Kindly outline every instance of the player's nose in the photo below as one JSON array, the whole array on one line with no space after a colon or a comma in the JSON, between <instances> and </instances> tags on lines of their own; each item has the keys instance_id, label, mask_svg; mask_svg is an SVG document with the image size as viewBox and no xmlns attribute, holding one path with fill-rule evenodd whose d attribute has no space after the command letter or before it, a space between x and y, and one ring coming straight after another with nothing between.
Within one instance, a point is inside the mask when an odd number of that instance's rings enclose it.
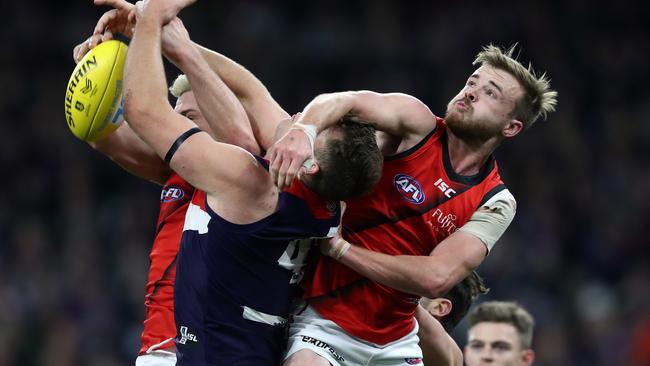
<instances>
[{"instance_id":1,"label":"player's nose","mask_svg":"<svg viewBox=\"0 0 650 366\"><path fill-rule=\"evenodd\" d=\"M494 361L493 352L491 348L482 348L480 356L481 364L492 364Z\"/></svg>"},{"instance_id":2,"label":"player's nose","mask_svg":"<svg viewBox=\"0 0 650 366\"><path fill-rule=\"evenodd\" d=\"M472 90L468 90L467 92L466 90L465 97L466 99L472 102L475 102L477 99L477 94Z\"/></svg>"}]
</instances>

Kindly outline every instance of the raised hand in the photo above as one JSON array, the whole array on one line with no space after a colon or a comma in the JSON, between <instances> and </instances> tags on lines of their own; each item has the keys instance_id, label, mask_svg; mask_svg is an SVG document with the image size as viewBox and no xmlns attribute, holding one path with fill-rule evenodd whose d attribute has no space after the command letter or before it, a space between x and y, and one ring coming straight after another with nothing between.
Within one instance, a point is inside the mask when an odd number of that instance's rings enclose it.
<instances>
[{"instance_id":1,"label":"raised hand","mask_svg":"<svg viewBox=\"0 0 650 366\"><path fill-rule=\"evenodd\" d=\"M112 36L105 38L103 34L96 34L98 35L93 35L88 38L77 45L73 49L73 58L75 63L79 63L79 61L83 58L86 53L93 48L98 44L102 42L112 38Z\"/></svg>"},{"instance_id":2,"label":"raised hand","mask_svg":"<svg viewBox=\"0 0 650 366\"><path fill-rule=\"evenodd\" d=\"M165 56L169 58L173 62L177 62L182 52L191 49L193 46L189 34L182 21L177 16L162 28L162 35L161 39L162 45L162 50Z\"/></svg>"},{"instance_id":3,"label":"raised hand","mask_svg":"<svg viewBox=\"0 0 650 366\"><path fill-rule=\"evenodd\" d=\"M152 1L148 0L144 0L142 6L143 11L159 20L163 26L175 18L179 11L195 2L197 0L156 0ZM123 0L95 0L98 1L125 1ZM136 5L140 4L140 1L136 4Z\"/></svg>"},{"instance_id":4,"label":"raised hand","mask_svg":"<svg viewBox=\"0 0 650 366\"><path fill-rule=\"evenodd\" d=\"M132 38L135 25L135 6L124 0L96 0L95 5L107 5L115 7L104 13L99 19L96 24L92 35L86 40L75 46L73 50L73 59L77 64L87 52L97 46L98 44L114 38L114 34L118 33L128 38Z\"/></svg>"},{"instance_id":5,"label":"raised hand","mask_svg":"<svg viewBox=\"0 0 650 366\"><path fill-rule=\"evenodd\" d=\"M315 168L314 161L314 142L316 138L316 131L309 126L298 123L294 123L287 133L274 144L268 151L266 157L270 162L270 171L274 182L280 190L290 186L295 177L304 172L313 172ZM296 114L291 119L295 121L300 114Z\"/></svg>"},{"instance_id":6,"label":"raised hand","mask_svg":"<svg viewBox=\"0 0 650 366\"><path fill-rule=\"evenodd\" d=\"M94 29L93 34L100 34L108 32L115 33L119 33L129 38L132 37L135 24L135 20L134 13L135 5L123 0L95 0L94 3L99 6L106 5L113 7L114 9L110 10L103 14L98 21Z\"/></svg>"}]
</instances>

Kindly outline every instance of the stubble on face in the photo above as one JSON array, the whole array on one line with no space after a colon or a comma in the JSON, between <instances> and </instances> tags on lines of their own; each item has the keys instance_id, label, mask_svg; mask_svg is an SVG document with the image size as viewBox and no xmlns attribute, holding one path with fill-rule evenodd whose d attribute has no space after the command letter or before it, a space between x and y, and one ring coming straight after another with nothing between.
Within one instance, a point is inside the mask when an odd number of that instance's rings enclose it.
<instances>
[{"instance_id":1,"label":"stubble on face","mask_svg":"<svg viewBox=\"0 0 650 366\"><path fill-rule=\"evenodd\" d=\"M479 118L474 117L473 112L473 108L469 99L464 98L452 101L448 106L445 116L445 121L449 129L455 136L464 141L471 142L484 142L498 134L502 126L493 124Z\"/></svg>"}]
</instances>

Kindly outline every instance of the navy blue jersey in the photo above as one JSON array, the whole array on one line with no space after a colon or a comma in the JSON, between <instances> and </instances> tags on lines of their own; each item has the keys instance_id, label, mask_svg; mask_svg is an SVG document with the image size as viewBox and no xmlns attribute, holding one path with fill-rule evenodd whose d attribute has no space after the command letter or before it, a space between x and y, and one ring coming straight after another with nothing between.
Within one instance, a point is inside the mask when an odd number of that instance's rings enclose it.
<instances>
[{"instance_id":1,"label":"navy blue jersey","mask_svg":"<svg viewBox=\"0 0 650 366\"><path fill-rule=\"evenodd\" d=\"M340 219L340 208L338 202L326 202L296 180L290 189L279 194L279 210L267 217L252 224L240 225L226 221L207 206L205 192L196 190L187 211L183 235L178 255L174 297L177 338L178 365L280 365L286 341L285 334L292 303L299 291L297 284L302 277L302 268L311 245L309 238L333 236Z\"/></svg>"}]
</instances>

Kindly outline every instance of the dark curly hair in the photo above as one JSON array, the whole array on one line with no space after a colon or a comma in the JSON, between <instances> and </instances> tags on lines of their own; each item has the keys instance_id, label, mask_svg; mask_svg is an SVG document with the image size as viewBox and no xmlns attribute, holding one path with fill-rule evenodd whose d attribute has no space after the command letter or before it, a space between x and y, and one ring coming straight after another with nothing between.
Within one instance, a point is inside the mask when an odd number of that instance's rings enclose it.
<instances>
[{"instance_id":1,"label":"dark curly hair","mask_svg":"<svg viewBox=\"0 0 650 366\"><path fill-rule=\"evenodd\" d=\"M487 293L490 289L485 286L484 281L477 272L473 271L467 277L458 283L446 293L440 297L442 297L450 300L452 304L452 309L450 313L440 319L440 322L448 333L462 320L462 319L468 312L473 301L479 296Z\"/></svg>"}]
</instances>

